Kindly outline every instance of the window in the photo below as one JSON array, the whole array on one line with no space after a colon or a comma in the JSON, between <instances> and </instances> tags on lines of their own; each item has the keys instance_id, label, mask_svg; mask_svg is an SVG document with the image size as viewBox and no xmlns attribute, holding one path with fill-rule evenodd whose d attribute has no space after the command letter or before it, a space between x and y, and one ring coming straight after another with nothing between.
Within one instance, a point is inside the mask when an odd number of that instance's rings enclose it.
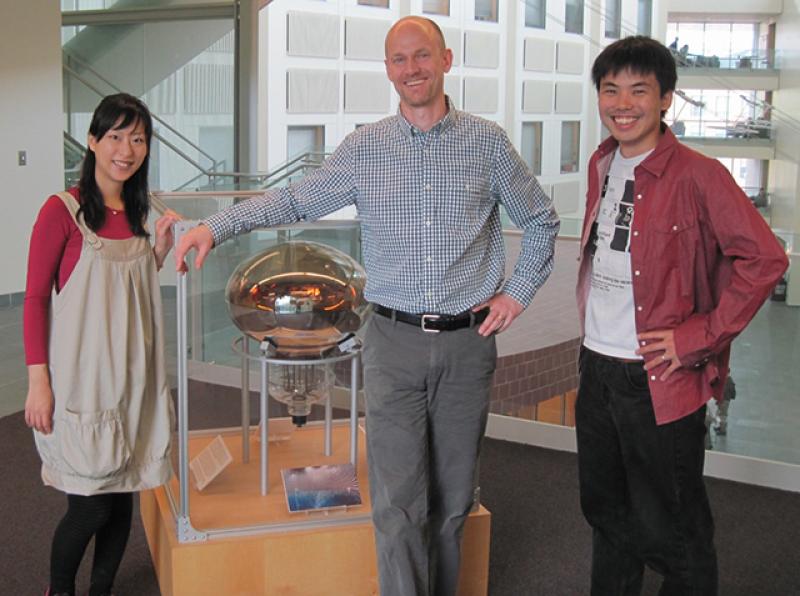
<instances>
[{"instance_id":1,"label":"window","mask_svg":"<svg viewBox=\"0 0 800 596\"><path fill-rule=\"evenodd\" d=\"M434 14L438 15L449 16L450 12L450 4L449 0L423 0L422 10L424 14Z\"/></svg>"},{"instance_id":2,"label":"window","mask_svg":"<svg viewBox=\"0 0 800 596\"><path fill-rule=\"evenodd\" d=\"M572 33L583 34L584 30L584 0L566 0L565 11L565 32Z\"/></svg>"},{"instance_id":3,"label":"window","mask_svg":"<svg viewBox=\"0 0 800 596\"><path fill-rule=\"evenodd\" d=\"M608 38L619 39L621 31L621 0L606 0L605 31L605 37Z\"/></svg>"},{"instance_id":4,"label":"window","mask_svg":"<svg viewBox=\"0 0 800 596\"><path fill-rule=\"evenodd\" d=\"M643 35L650 36L652 31L652 0L638 0L638 19L637 28L638 34Z\"/></svg>"},{"instance_id":5,"label":"window","mask_svg":"<svg viewBox=\"0 0 800 596\"><path fill-rule=\"evenodd\" d=\"M677 136L698 137L739 138L743 139L760 138L770 138L772 133L770 114L765 103L765 95L764 91L744 90L735 90L683 89L680 94L673 97L673 106L669 109L665 119Z\"/></svg>"},{"instance_id":6,"label":"window","mask_svg":"<svg viewBox=\"0 0 800 596\"><path fill-rule=\"evenodd\" d=\"M528 27L545 28L546 18L546 0L525 0L525 26Z\"/></svg>"},{"instance_id":7,"label":"window","mask_svg":"<svg viewBox=\"0 0 800 596\"><path fill-rule=\"evenodd\" d=\"M475 0L475 20L479 21L498 22L498 4L497 0Z\"/></svg>"},{"instance_id":8,"label":"window","mask_svg":"<svg viewBox=\"0 0 800 596\"><path fill-rule=\"evenodd\" d=\"M560 172L563 174L579 172L580 133L580 121L566 121L562 123L561 146L561 158Z\"/></svg>"},{"instance_id":9,"label":"window","mask_svg":"<svg viewBox=\"0 0 800 596\"><path fill-rule=\"evenodd\" d=\"M389 8L389 0L358 0L358 5L371 6L376 7Z\"/></svg>"},{"instance_id":10,"label":"window","mask_svg":"<svg viewBox=\"0 0 800 596\"><path fill-rule=\"evenodd\" d=\"M718 68L764 68L770 65L770 54L759 46L759 26L755 23L729 23L670 22L667 27L667 39L673 40L672 47L678 50L683 56L679 66L694 66Z\"/></svg>"},{"instance_id":11,"label":"window","mask_svg":"<svg viewBox=\"0 0 800 596\"><path fill-rule=\"evenodd\" d=\"M542 158L542 122L523 122L522 127L521 150L522 156L534 175L541 176Z\"/></svg>"},{"instance_id":12,"label":"window","mask_svg":"<svg viewBox=\"0 0 800 596\"><path fill-rule=\"evenodd\" d=\"M323 125L317 126L288 126L287 131L287 159L291 159L303 153L314 151L323 151L325 146L325 129Z\"/></svg>"},{"instance_id":13,"label":"window","mask_svg":"<svg viewBox=\"0 0 800 596\"><path fill-rule=\"evenodd\" d=\"M761 160L749 158L717 158L729 171L737 183L748 196L757 196L763 187L762 179L765 168L765 163Z\"/></svg>"}]
</instances>

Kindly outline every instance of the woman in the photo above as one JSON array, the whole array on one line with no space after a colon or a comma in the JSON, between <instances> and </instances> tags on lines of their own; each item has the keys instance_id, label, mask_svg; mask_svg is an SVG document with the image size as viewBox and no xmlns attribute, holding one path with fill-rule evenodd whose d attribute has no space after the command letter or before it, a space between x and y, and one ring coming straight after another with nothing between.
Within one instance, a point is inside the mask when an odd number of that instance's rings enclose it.
<instances>
[{"instance_id":1,"label":"woman","mask_svg":"<svg viewBox=\"0 0 800 596\"><path fill-rule=\"evenodd\" d=\"M164 368L161 305L157 272L173 244L172 225L179 217L170 211L156 222L154 246L149 243L145 225L149 209L147 174L152 122L145 104L129 94L118 94L104 98L93 114L88 136L88 148L77 187L50 197L42 208L32 231L24 312L24 335L29 384L24 420L32 429L42 462L42 481L66 493L69 508L57 527L52 543L49 596L75 594L75 575L89 540L95 536L95 552L89 596L109 595L130 532L133 492L165 484L170 475L171 401Z\"/></svg>"}]
</instances>

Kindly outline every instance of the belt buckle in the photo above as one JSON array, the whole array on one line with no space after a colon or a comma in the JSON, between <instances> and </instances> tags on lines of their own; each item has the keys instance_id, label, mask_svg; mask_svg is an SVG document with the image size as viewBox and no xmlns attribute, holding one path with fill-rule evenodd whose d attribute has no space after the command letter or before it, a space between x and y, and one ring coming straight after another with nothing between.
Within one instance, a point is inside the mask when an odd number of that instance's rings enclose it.
<instances>
[{"instance_id":1,"label":"belt buckle","mask_svg":"<svg viewBox=\"0 0 800 596\"><path fill-rule=\"evenodd\" d=\"M426 321L434 321L439 319L441 315L435 314L421 314L421 328L424 332L429 333L438 333L442 330L435 329L431 329L426 327Z\"/></svg>"}]
</instances>

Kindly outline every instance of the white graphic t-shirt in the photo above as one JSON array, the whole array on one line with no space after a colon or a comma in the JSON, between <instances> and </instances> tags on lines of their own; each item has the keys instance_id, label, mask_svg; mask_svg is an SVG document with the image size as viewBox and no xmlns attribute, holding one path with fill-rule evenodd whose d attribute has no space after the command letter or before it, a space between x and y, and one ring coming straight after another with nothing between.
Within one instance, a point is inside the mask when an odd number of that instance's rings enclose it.
<instances>
[{"instance_id":1,"label":"white graphic t-shirt","mask_svg":"<svg viewBox=\"0 0 800 596\"><path fill-rule=\"evenodd\" d=\"M631 279L630 234L634 216L634 170L652 151L630 158L624 158L617 149L602 188L598 214L590 232L589 249L592 259L591 280L586 311L584 346L599 353L614 357L630 359L641 359L635 352L638 346L636 334L633 293Z\"/></svg>"}]
</instances>

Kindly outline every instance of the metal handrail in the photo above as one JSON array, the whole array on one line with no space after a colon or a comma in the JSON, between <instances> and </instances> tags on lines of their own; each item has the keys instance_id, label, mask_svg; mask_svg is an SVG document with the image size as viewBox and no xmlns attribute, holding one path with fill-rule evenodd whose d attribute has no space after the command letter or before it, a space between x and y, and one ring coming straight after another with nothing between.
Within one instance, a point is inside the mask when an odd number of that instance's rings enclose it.
<instances>
[{"instance_id":1,"label":"metal handrail","mask_svg":"<svg viewBox=\"0 0 800 596\"><path fill-rule=\"evenodd\" d=\"M202 148L194 144L192 140L188 138L175 128L155 114L151 114L152 118L161 125L169 130L213 163L212 171L215 171L218 163L213 156L204 151ZM98 72L82 59L66 51L62 51L70 60L73 60L96 77L108 85L113 90L119 94L122 90ZM77 76L79 75L70 69L71 73ZM78 77L81 81L88 85L85 80ZM97 89L92 89L102 95Z\"/></svg>"},{"instance_id":2,"label":"metal handrail","mask_svg":"<svg viewBox=\"0 0 800 596\"><path fill-rule=\"evenodd\" d=\"M231 178L236 182L246 179L250 179L255 184L263 184L265 189L273 186L302 170L319 167L321 162L309 157L326 157L330 153L322 151L309 151L295 157L277 168L271 172L255 172L251 173L239 172L212 172L208 177L223 178ZM201 173L180 186L176 190L182 190L186 188L205 174ZM269 179L288 169L276 179L272 180ZM299 162L301 163L290 169L289 168Z\"/></svg>"},{"instance_id":3,"label":"metal handrail","mask_svg":"<svg viewBox=\"0 0 800 596\"><path fill-rule=\"evenodd\" d=\"M174 151L192 165L203 172L206 175L214 175L214 170L207 170L200 164L195 161L173 144L162 137L161 135L154 131L153 136L166 146ZM85 85L90 89L102 97L105 95L93 85L84 79L78 74L66 65L62 67L67 73L74 77Z\"/></svg>"}]
</instances>

